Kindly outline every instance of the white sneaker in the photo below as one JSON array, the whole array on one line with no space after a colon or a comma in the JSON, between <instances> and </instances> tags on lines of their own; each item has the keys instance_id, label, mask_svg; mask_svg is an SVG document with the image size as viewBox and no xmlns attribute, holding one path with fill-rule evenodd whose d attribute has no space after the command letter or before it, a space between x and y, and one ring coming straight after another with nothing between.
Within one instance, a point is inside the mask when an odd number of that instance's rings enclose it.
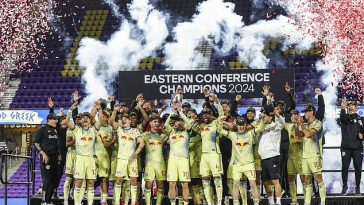
<instances>
[{"instance_id":1,"label":"white sneaker","mask_svg":"<svg viewBox=\"0 0 364 205\"><path fill-rule=\"evenodd\" d=\"M225 205L230 205L229 200L229 196L225 196Z\"/></svg>"}]
</instances>

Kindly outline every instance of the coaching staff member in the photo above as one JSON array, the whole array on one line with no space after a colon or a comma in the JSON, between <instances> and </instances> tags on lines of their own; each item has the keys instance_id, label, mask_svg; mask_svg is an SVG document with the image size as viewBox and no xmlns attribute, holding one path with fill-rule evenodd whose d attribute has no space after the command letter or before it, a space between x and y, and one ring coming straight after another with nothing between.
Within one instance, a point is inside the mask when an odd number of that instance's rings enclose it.
<instances>
[{"instance_id":1,"label":"coaching staff member","mask_svg":"<svg viewBox=\"0 0 364 205\"><path fill-rule=\"evenodd\" d=\"M51 204L52 197L56 184L58 168L58 161L61 161L61 157L59 149L58 138L58 134L56 128L58 120L56 114L50 113L47 117L47 124L41 127L37 132L34 139L34 145L38 151L40 155L41 165L41 173L43 186L42 187L42 202L47 204Z\"/></svg>"},{"instance_id":2,"label":"coaching staff member","mask_svg":"<svg viewBox=\"0 0 364 205\"><path fill-rule=\"evenodd\" d=\"M348 188L347 184L348 176L348 171L352 158L354 163L355 175L356 187L355 191L357 195L360 195L360 190L361 174L363 158L363 133L364 129L363 124L364 122L362 117L357 114L357 107L356 102L343 100L341 104L340 121L342 136L341 148L342 164L342 176L343 186L342 195L346 195Z\"/></svg>"}]
</instances>

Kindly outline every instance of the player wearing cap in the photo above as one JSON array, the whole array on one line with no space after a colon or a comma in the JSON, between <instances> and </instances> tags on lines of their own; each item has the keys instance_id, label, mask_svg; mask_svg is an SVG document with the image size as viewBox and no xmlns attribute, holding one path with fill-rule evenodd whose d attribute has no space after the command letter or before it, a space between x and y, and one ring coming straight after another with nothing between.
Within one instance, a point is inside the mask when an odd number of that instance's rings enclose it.
<instances>
[{"instance_id":1,"label":"player wearing cap","mask_svg":"<svg viewBox=\"0 0 364 205\"><path fill-rule=\"evenodd\" d=\"M219 115L217 119L214 120L213 113L210 109L206 109L201 112L202 122L200 126L202 142L202 152L200 168L200 172L202 179L204 190L205 195L208 205L214 204L211 200L212 196L211 190L210 179L211 175L213 177L216 191L217 195L218 205L221 205L222 201L223 188L222 187L221 175L223 171L222 169L221 156L219 146L219 133L222 129L222 122L220 118L224 115L223 114L222 107L216 95L213 95L213 101L216 105L218 110Z\"/></svg>"},{"instance_id":2,"label":"player wearing cap","mask_svg":"<svg viewBox=\"0 0 364 205\"><path fill-rule=\"evenodd\" d=\"M234 205L239 205L239 196L238 198L240 182L243 177L247 177L252 191L253 199L255 205L259 204L259 195L258 190L256 186L256 182L254 158L253 151L253 146L256 142L256 135L263 131L264 126L265 126L263 121L260 121L256 128L254 128L248 131L247 128L247 122L245 118L238 117L236 121L237 132L232 131L226 132L221 133L232 141L233 146L233 150L232 150L234 158L232 158L233 164L232 168L233 178L233 199Z\"/></svg>"},{"instance_id":3,"label":"player wearing cap","mask_svg":"<svg viewBox=\"0 0 364 205\"><path fill-rule=\"evenodd\" d=\"M119 146L118 154L118 158L116 172L115 176L116 176L115 190L114 199L115 204L120 204L121 186L125 177L129 177L131 181L131 195L132 205L136 204L137 196L137 181L138 173L137 156L141 151L144 146L144 142L139 131L135 128L130 127L130 115L122 115L122 124L121 126L115 122L115 116L121 105L115 105L114 110L110 119L110 122L115 131L117 129L117 138Z\"/></svg>"},{"instance_id":4,"label":"player wearing cap","mask_svg":"<svg viewBox=\"0 0 364 205\"><path fill-rule=\"evenodd\" d=\"M168 162L167 175L167 180L169 183L169 194L171 205L175 205L176 197L176 185L177 181L181 182L182 189L183 203L184 205L188 205L189 189L188 184L191 180L190 176L189 159L189 134L187 131L192 127L189 120L182 111L182 110L179 104L173 104L173 110L176 119L172 126L170 124L171 117L172 115L167 118L165 125L167 127L171 126L169 129L172 130L168 138L170 146L170 150Z\"/></svg>"},{"instance_id":5,"label":"player wearing cap","mask_svg":"<svg viewBox=\"0 0 364 205\"><path fill-rule=\"evenodd\" d=\"M364 130L363 123L363 118L357 114L358 107L355 101L349 101L343 100L341 104L340 120L342 136L341 148L342 164L342 173L343 189L341 194L346 195L347 190L348 171L350 164L352 158L355 172L355 180L356 184L355 193L360 196L360 190L361 174L363 158L363 134Z\"/></svg>"},{"instance_id":6,"label":"player wearing cap","mask_svg":"<svg viewBox=\"0 0 364 205\"><path fill-rule=\"evenodd\" d=\"M290 194L292 199L291 205L298 205L297 196L297 192L296 177L298 173L299 175L303 184L304 180L304 176L302 174L302 151L303 147L302 142L302 133L297 131L299 130L298 129L299 111L295 110L290 111L291 118L290 122L285 124L285 129L288 131L289 135L289 143L290 141L289 148L287 166L288 178Z\"/></svg>"},{"instance_id":7,"label":"player wearing cap","mask_svg":"<svg viewBox=\"0 0 364 205\"><path fill-rule=\"evenodd\" d=\"M276 204L279 205L281 204L281 187L279 182L280 176L280 151L281 131L284 127L285 121L283 117L279 115L279 109L275 108L271 105L264 105L262 115L262 120L266 125L260 140L258 152L261 157L261 162L262 170L261 175L264 187L268 197L268 201L270 205L275 204L274 197L272 192L271 185L274 185L274 193L276 196Z\"/></svg>"},{"instance_id":8,"label":"player wearing cap","mask_svg":"<svg viewBox=\"0 0 364 205\"><path fill-rule=\"evenodd\" d=\"M94 196L94 180L96 179L97 169L95 150L96 133L99 128L95 127L91 125L90 113L82 113L81 118L81 126L75 125L70 122L71 113L77 106L77 101L71 106L67 116L66 121L69 129L73 131L74 137L74 141L76 148L76 154L74 168L75 187L74 194L74 200L76 205L80 205L81 203L84 191L82 188L83 181L86 179L87 187L87 200L89 205L93 204Z\"/></svg>"},{"instance_id":9,"label":"player wearing cap","mask_svg":"<svg viewBox=\"0 0 364 205\"><path fill-rule=\"evenodd\" d=\"M42 188L42 202L47 204L51 204L52 197L56 184L57 175L58 169L58 163L61 159L61 154L59 150L58 140L58 136L56 128L58 120L56 114L50 113L47 117L47 124L41 127L37 132L34 139L34 145L38 151L40 155L41 163L41 172L43 185Z\"/></svg>"},{"instance_id":10,"label":"player wearing cap","mask_svg":"<svg viewBox=\"0 0 364 205\"><path fill-rule=\"evenodd\" d=\"M151 130L143 133L142 136L145 143L146 153L146 163L144 171L145 188L144 192L145 198L145 205L151 205L151 190L153 182L156 177L158 190L157 195L157 199L156 204L161 205L163 197L163 193L164 185L166 178L166 167L163 155L162 149L163 145L167 138L164 134L160 135L158 132L160 121L159 117L150 118L149 125L150 123Z\"/></svg>"},{"instance_id":11,"label":"player wearing cap","mask_svg":"<svg viewBox=\"0 0 364 205\"><path fill-rule=\"evenodd\" d=\"M312 180L312 175L314 175L319 187L319 192L321 200L321 204L325 204L326 194L326 188L323 181L322 174L322 164L320 143L319 142L322 136L322 122L315 118L315 113L316 109L312 104L308 104L303 111L307 122L306 124L301 116L298 122L300 131L303 133L303 141L302 170L305 180L304 182L305 186L305 205L311 204L311 199L313 191Z\"/></svg>"}]
</instances>

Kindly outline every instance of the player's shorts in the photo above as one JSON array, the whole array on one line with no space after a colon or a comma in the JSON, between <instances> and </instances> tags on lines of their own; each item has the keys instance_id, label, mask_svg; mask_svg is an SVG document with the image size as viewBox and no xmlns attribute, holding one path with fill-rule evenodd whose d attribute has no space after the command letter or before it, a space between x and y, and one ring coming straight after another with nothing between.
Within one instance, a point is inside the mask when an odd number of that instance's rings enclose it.
<instances>
[{"instance_id":1,"label":"player's shorts","mask_svg":"<svg viewBox=\"0 0 364 205\"><path fill-rule=\"evenodd\" d=\"M103 177L108 178L110 175L110 159L109 155L102 155L104 156L97 155L98 174L99 177Z\"/></svg>"},{"instance_id":2,"label":"player's shorts","mask_svg":"<svg viewBox=\"0 0 364 205\"><path fill-rule=\"evenodd\" d=\"M175 182L179 181L184 182L190 182L191 180L190 175L189 160L185 158L175 157L177 158L170 157L168 161L167 176L167 181L171 182Z\"/></svg>"},{"instance_id":3,"label":"player's shorts","mask_svg":"<svg viewBox=\"0 0 364 205\"><path fill-rule=\"evenodd\" d=\"M232 167L232 173L234 182L235 181L239 181L245 178L246 177L249 181L256 180L256 177L255 166L254 162L251 163L243 165L234 164Z\"/></svg>"},{"instance_id":4,"label":"player's shorts","mask_svg":"<svg viewBox=\"0 0 364 205\"><path fill-rule=\"evenodd\" d=\"M280 179L280 157L279 155L277 156L261 160L262 169L261 172L261 178L263 181L267 180L271 180Z\"/></svg>"},{"instance_id":5,"label":"player's shorts","mask_svg":"<svg viewBox=\"0 0 364 205\"><path fill-rule=\"evenodd\" d=\"M155 177L157 180L158 181L165 181L166 179L166 167L164 162L162 163L153 163L147 164L144 170L144 180L147 181L153 181Z\"/></svg>"},{"instance_id":6,"label":"player's shorts","mask_svg":"<svg viewBox=\"0 0 364 205\"><path fill-rule=\"evenodd\" d=\"M306 158L302 159L302 173L303 175L320 174L322 173L322 161L321 157L317 156L317 157Z\"/></svg>"},{"instance_id":7,"label":"player's shorts","mask_svg":"<svg viewBox=\"0 0 364 205\"><path fill-rule=\"evenodd\" d=\"M115 176L118 177L133 177L137 178L138 176L138 166L137 159L130 161L127 159L118 159L117 162L117 166Z\"/></svg>"},{"instance_id":8,"label":"player's shorts","mask_svg":"<svg viewBox=\"0 0 364 205\"><path fill-rule=\"evenodd\" d=\"M287 171L288 175L295 175L300 174L301 176L302 172L302 159L294 159L288 158L287 165Z\"/></svg>"},{"instance_id":9,"label":"player's shorts","mask_svg":"<svg viewBox=\"0 0 364 205\"><path fill-rule=\"evenodd\" d=\"M233 160L230 160L228 167L226 176L228 180L229 179L233 179Z\"/></svg>"},{"instance_id":10,"label":"player's shorts","mask_svg":"<svg viewBox=\"0 0 364 205\"><path fill-rule=\"evenodd\" d=\"M77 179L83 179L81 180L88 179L96 179L97 170L96 167L96 162L94 157L92 156L88 156L76 155L75 159L74 170L74 178Z\"/></svg>"},{"instance_id":11,"label":"player's shorts","mask_svg":"<svg viewBox=\"0 0 364 205\"><path fill-rule=\"evenodd\" d=\"M253 150L255 165L255 170L261 171L262 170L261 163L261 158L258 152L258 151Z\"/></svg>"},{"instance_id":12,"label":"player's shorts","mask_svg":"<svg viewBox=\"0 0 364 205\"><path fill-rule=\"evenodd\" d=\"M115 181L116 179L115 175L116 173L117 162L118 158L117 159L117 154L115 155L113 155L111 159L110 172L109 180L111 181Z\"/></svg>"},{"instance_id":13,"label":"player's shorts","mask_svg":"<svg viewBox=\"0 0 364 205\"><path fill-rule=\"evenodd\" d=\"M76 155L76 151L74 150L70 150L67 152L66 159L66 166L65 173L69 175L73 175L74 173L74 166Z\"/></svg>"},{"instance_id":14,"label":"player's shorts","mask_svg":"<svg viewBox=\"0 0 364 205\"><path fill-rule=\"evenodd\" d=\"M221 160L221 155L217 153L203 153L201 158L200 169L200 173L201 177L216 176L214 177L220 176L223 172Z\"/></svg>"}]
</instances>

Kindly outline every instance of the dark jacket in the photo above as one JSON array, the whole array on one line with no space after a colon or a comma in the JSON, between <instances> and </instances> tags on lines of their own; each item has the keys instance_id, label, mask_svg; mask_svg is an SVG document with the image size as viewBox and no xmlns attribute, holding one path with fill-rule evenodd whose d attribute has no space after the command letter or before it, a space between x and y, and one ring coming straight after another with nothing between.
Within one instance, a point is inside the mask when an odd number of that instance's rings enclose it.
<instances>
[{"instance_id":1,"label":"dark jacket","mask_svg":"<svg viewBox=\"0 0 364 205\"><path fill-rule=\"evenodd\" d=\"M37 131L37 132L34 139L34 145L38 151L39 151L43 150L47 155L52 156L58 156L60 153L58 145L58 134L56 128L57 127L51 127L51 126L47 124L43 126Z\"/></svg>"},{"instance_id":2,"label":"dark jacket","mask_svg":"<svg viewBox=\"0 0 364 205\"><path fill-rule=\"evenodd\" d=\"M341 148L348 149L363 149L363 140L360 140L358 136L360 134L358 133L363 133L364 129L363 124L364 123L363 118L358 115L357 113L351 114L347 114L345 110L341 108L340 117L340 121L342 136Z\"/></svg>"},{"instance_id":3,"label":"dark jacket","mask_svg":"<svg viewBox=\"0 0 364 205\"><path fill-rule=\"evenodd\" d=\"M67 126L66 128L62 128L61 125L61 119L59 116L58 121L56 128L58 136L58 147L60 152L62 156L62 160L66 160L65 159L67 152L66 140ZM50 108L50 113L54 113L54 108ZM74 115L74 113L71 114ZM76 113L75 117L77 115Z\"/></svg>"}]
</instances>

